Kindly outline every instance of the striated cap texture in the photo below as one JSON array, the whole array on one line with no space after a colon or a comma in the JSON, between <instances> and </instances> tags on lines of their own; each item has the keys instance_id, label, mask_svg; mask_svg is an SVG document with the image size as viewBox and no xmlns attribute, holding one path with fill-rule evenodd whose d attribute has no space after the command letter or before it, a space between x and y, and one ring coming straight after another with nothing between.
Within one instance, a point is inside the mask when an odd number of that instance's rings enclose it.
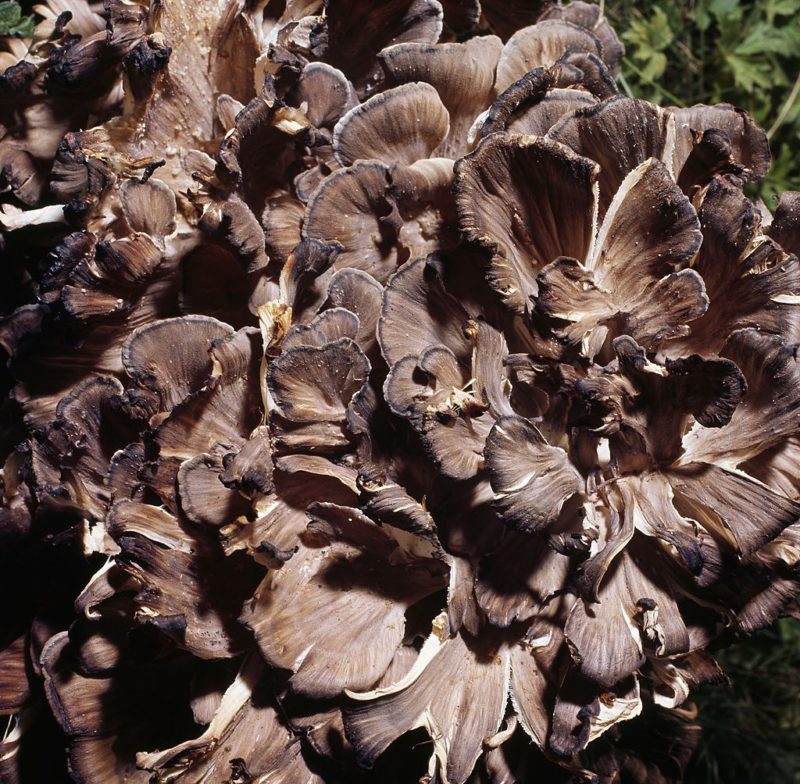
<instances>
[{"instance_id":1,"label":"striated cap texture","mask_svg":"<svg viewBox=\"0 0 800 784\"><path fill-rule=\"evenodd\" d=\"M0 42L0 210L4 384L0 529L3 586L14 597L0 640L1 779L97 783L404 782L678 782L699 738L691 690L726 677L708 651L765 626L789 609L800 587L800 309L798 194L783 194L773 215L744 191L769 171L767 135L734 106L660 107L618 94L615 81L624 49L598 5L504 0L290 0L252 5L225 0L92 3L50 0L30 37Z\"/></svg>"}]
</instances>

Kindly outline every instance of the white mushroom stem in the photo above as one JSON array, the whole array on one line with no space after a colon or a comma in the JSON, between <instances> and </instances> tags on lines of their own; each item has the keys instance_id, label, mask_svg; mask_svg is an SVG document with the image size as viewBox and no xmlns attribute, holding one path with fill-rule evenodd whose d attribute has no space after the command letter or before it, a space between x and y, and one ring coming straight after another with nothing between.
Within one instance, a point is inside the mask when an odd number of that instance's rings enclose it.
<instances>
[{"instance_id":1,"label":"white mushroom stem","mask_svg":"<svg viewBox=\"0 0 800 784\"><path fill-rule=\"evenodd\" d=\"M37 209L11 212L0 212L0 228L6 231L13 231L30 226L48 224L67 223L62 205L51 205Z\"/></svg>"},{"instance_id":2,"label":"white mushroom stem","mask_svg":"<svg viewBox=\"0 0 800 784\"><path fill-rule=\"evenodd\" d=\"M276 300L262 304L256 308L262 337L263 351L260 367L260 387L263 409L262 425L267 424L270 412L276 408L275 402L270 394L267 383L268 360L267 355L268 350L279 345L291 325L292 317L292 307Z\"/></svg>"}]
</instances>

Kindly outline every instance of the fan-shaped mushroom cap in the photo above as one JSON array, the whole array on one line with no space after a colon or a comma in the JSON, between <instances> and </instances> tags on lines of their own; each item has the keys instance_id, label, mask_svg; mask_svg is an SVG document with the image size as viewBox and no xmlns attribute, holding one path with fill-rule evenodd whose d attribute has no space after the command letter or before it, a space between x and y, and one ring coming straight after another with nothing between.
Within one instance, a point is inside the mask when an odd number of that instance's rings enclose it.
<instances>
[{"instance_id":1,"label":"fan-shaped mushroom cap","mask_svg":"<svg viewBox=\"0 0 800 784\"><path fill-rule=\"evenodd\" d=\"M126 180L120 187L120 196L123 213L132 231L145 233L157 240L162 241L175 230L176 201L174 192L163 182L154 177L142 182L132 179Z\"/></svg>"},{"instance_id":2,"label":"fan-shaped mushroom cap","mask_svg":"<svg viewBox=\"0 0 800 784\"><path fill-rule=\"evenodd\" d=\"M113 453L131 437L128 425L115 411L114 404L123 390L117 378L104 376L91 376L77 386L58 403L55 420L31 444L31 464L33 489L43 503L67 509L80 509L92 520L104 519L110 499L110 491L106 482L109 462Z\"/></svg>"},{"instance_id":3,"label":"fan-shaped mushroom cap","mask_svg":"<svg viewBox=\"0 0 800 784\"><path fill-rule=\"evenodd\" d=\"M503 93L494 102L481 129L481 136L485 137L492 133L506 131L522 135L543 136L564 116L582 108L587 108L597 103L597 99L589 92L578 89L549 89L549 80L544 72L536 70L512 85Z\"/></svg>"},{"instance_id":4,"label":"fan-shaped mushroom cap","mask_svg":"<svg viewBox=\"0 0 800 784\"><path fill-rule=\"evenodd\" d=\"M594 230L594 184L599 174L597 166L587 159L578 156L562 145L535 137L497 134L485 139L475 152L459 161L456 168L456 199L461 227L468 239L484 246L493 253L489 281L511 308L521 313L529 308L538 291L536 272L558 256L582 258L590 246ZM554 215L559 215L562 222L556 223Z\"/></svg>"},{"instance_id":5,"label":"fan-shaped mushroom cap","mask_svg":"<svg viewBox=\"0 0 800 784\"><path fill-rule=\"evenodd\" d=\"M608 209L585 267L569 259L560 259L547 266L538 277L539 290L538 305L544 312L575 324L561 333L571 342L582 342L584 352L591 356L600 349L612 322L616 320L619 330L628 334L647 348L655 348L665 341L689 333L688 323L702 316L708 308L708 299L702 278L695 270L685 268L697 251L702 239L697 214L660 162L650 159L639 166L625 178Z\"/></svg>"},{"instance_id":6,"label":"fan-shaped mushroom cap","mask_svg":"<svg viewBox=\"0 0 800 784\"><path fill-rule=\"evenodd\" d=\"M449 129L449 115L435 88L424 82L414 82L389 89L356 106L340 119L334 130L333 145L336 156L344 166L359 160L379 160L389 164L399 163L409 165L420 159L428 158L446 137Z\"/></svg>"},{"instance_id":7,"label":"fan-shaped mushroom cap","mask_svg":"<svg viewBox=\"0 0 800 784\"><path fill-rule=\"evenodd\" d=\"M514 33L522 28L535 22L546 8L551 4L551 0L480 0L477 4L483 17L497 34L504 39L508 39Z\"/></svg>"},{"instance_id":8,"label":"fan-shaped mushroom cap","mask_svg":"<svg viewBox=\"0 0 800 784\"><path fill-rule=\"evenodd\" d=\"M601 219L629 172L650 158L662 160L670 172L676 171L673 167L674 123L669 112L643 101L617 96L593 106L578 110L566 116L548 131L548 137L566 145L580 155L587 157L599 163L600 211Z\"/></svg>"},{"instance_id":9,"label":"fan-shaped mushroom cap","mask_svg":"<svg viewBox=\"0 0 800 784\"><path fill-rule=\"evenodd\" d=\"M795 340L798 335L800 312L797 295L800 291L800 271L796 257L786 254L768 234L773 227L763 230L758 210L745 196L735 182L718 175L695 198L703 234L703 241L692 267L702 278L709 301L708 312L692 323L690 334L680 338L667 349L670 353L716 352L736 329L754 327Z\"/></svg>"},{"instance_id":10,"label":"fan-shaped mushroom cap","mask_svg":"<svg viewBox=\"0 0 800 784\"><path fill-rule=\"evenodd\" d=\"M650 649L658 655L673 655L689 651L689 637L676 602L674 589L670 586L659 585L658 578L645 562L630 555L627 550L616 560L614 571L606 577L599 594L599 603L587 608L583 600L577 601L563 630L582 674L604 687L611 688L644 664L645 650ZM602 634L603 644L598 644L598 636Z\"/></svg>"},{"instance_id":11,"label":"fan-shaped mushroom cap","mask_svg":"<svg viewBox=\"0 0 800 784\"><path fill-rule=\"evenodd\" d=\"M310 62L304 68L297 83L295 98L297 105L306 107L305 113L312 125L318 128L325 127L332 128L336 122L357 104L357 98L349 81L342 71L323 62Z\"/></svg>"},{"instance_id":12,"label":"fan-shaped mushroom cap","mask_svg":"<svg viewBox=\"0 0 800 784\"><path fill-rule=\"evenodd\" d=\"M112 508L108 522L110 532L120 546L123 569L138 582L140 589L134 600L136 604L136 617L139 622L152 625L200 658L228 658L232 653L242 651L247 641L244 631L233 622L240 611L243 599L253 590L259 570L241 559L234 583L222 557L214 547L212 541L192 532L166 511L150 505L123 500ZM171 578L175 573L183 576L179 583Z\"/></svg>"},{"instance_id":13,"label":"fan-shaped mushroom cap","mask_svg":"<svg viewBox=\"0 0 800 784\"><path fill-rule=\"evenodd\" d=\"M542 20L555 19L567 21L580 26L592 32L601 43L603 59L612 75L617 76L620 70L621 61L625 51L624 47L604 15L602 6L580 0L573 0L563 5L556 5L545 10L539 18Z\"/></svg>"},{"instance_id":14,"label":"fan-shaped mushroom cap","mask_svg":"<svg viewBox=\"0 0 800 784\"><path fill-rule=\"evenodd\" d=\"M798 369L794 348L776 335L764 334L752 328L733 332L722 348L721 355L736 363L747 383L747 391L726 426L714 432L695 427L683 437L684 452L680 460L685 463L701 460L729 468L735 468L782 443L796 431L800 415L800 397L798 393Z\"/></svg>"},{"instance_id":15,"label":"fan-shaped mushroom cap","mask_svg":"<svg viewBox=\"0 0 800 784\"><path fill-rule=\"evenodd\" d=\"M380 311L383 288L372 276L361 270L344 268L334 273L328 285L328 298L335 307L346 309L358 317L358 329L353 338L365 354L372 356L377 345L376 330Z\"/></svg>"},{"instance_id":16,"label":"fan-shaped mushroom cap","mask_svg":"<svg viewBox=\"0 0 800 784\"><path fill-rule=\"evenodd\" d=\"M766 232L789 252L796 255L800 254L800 194L795 191L790 191L780 195L774 218Z\"/></svg>"},{"instance_id":17,"label":"fan-shaped mushroom cap","mask_svg":"<svg viewBox=\"0 0 800 784\"><path fill-rule=\"evenodd\" d=\"M314 34L325 48L326 61L347 74L360 96L370 96L381 84L381 71L375 57L377 53L389 45L407 42L435 43L442 30L442 7L437 0L391 0L376 6L369 0L358 0L355 4L337 0L327 3L324 27Z\"/></svg>"},{"instance_id":18,"label":"fan-shaped mushroom cap","mask_svg":"<svg viewBox=\"0 0 800 784\"><path fill-rule=\"evenodd\" d=\"M354 341L348 337L341 337L318 347L306 344L288 348L281 356L269 365L269 389L282 416L293 422L343 422L347 408L354 396L363 388L369 373L369 363Z\"/></svg>"},{"instance_id":19,"label":"fan-shaped mushroom cap","mask_svg":"<svg viewBox=\"0 0 800 784\"><path fill-rule=\"evenodd\" d=\"M185 731L191 724L191 718L187 722L185 698L188 676L186 660L130 662L123 682L114 674L88 677L78 671L75 648L66 631L50 637L42 652L44 687L50 709L70 742L70 771L77 781L116 780L144 784L148 775L137 768L136 748L139 743L169 743L177 727Z\"/></svg>"},{"instance_id":20,"label":"fan-shaped mushroom cap","mask_svg":"<svg viewBox=\"0 0 800 784\"><path fill-rule=\"evenodd\" d=\"M400 165L390 168L378 161L360 161L329 176L319 187L309 202L303 233L308 239L339 243L342 247L334 266L338 269L349 267L366 271L380 283L385 283L393 272L408 259L451 247L457 242L454 208L450 191L452 180L452 162L446 159L421 160L411 166Z\"/></svg>"},{"instance_id":21,"label":"fan-shaped mushroom cap","mask_svg":"<svg viewBox=\"0 0 800 784\"><path fill-rule=\"evenodd\" d=\"M569 571L570 562L567 556L556 551L550 544L547 538L513 531L497 550L481 561L474 587L476 601L492 625L506 628L517 622L535 620L535 624L543 624L546 617L559 612L559 603L557 597L561 589L554 587L563 585ZM518 702L518 707L531 712L542 712L541 696L532 695ZM534 736L541 744L546 733Z\"/></svg>"},{"instance_id":22,"label":"fan-shaped mushroom cap","mask_svg":"<svg viewBox=\"0 0 800 784\"><path fill-rule=\"evenodd\" d=\"M312 520L304 541L286 563L262 584L244 618L251 628L267 661L293 673L289 684L294 691L314 697L333 697L346 688L363 689L375 683L386 670L403 638L405 611L419 600L444 586L446 566L439 560L418 557L412 552L405 551L392 536L356 509L321 503L310 508ZM317 630L311 646L304 630L310 626ZM304 620L297 624L298 611ZM345 646L349 655L340 655Z\"/></svg>"},{"instance_id":23,"label":"fan-shaped mushroom cap","mask_svg":"<svg viewBox=\"0 0 800 784\"><path fill-rule=\"evenodd\" d=\"M502 42L495 36L484 36L470 39L464 43L452 43L432 45L414 43L400 44L384 49L379 56L388 76L396 83L425 82L434 86L449 115L449 133L435 151L438 156L455 158L469 150L469 131L476 117L488 107L495 95L495 72L502 48Z\"/></svg>"},{"instance_id":24,"label":"fan-shaped mushroom cap","mask_svg":"<svg viewBox=\"0 0 800 784\"><path fill-rule=\"evenodd\" d=\"M249 502L236 489L227 487L222 480L222 476L225 471L224 455L220 454L221 450L210 454L202 454L183 462L178 470L177 483L181 509L192 522L219 527L229 523L246 514L250 506Z\"/></svg>"},{"instance_id":25,"label":"fan-shaped mushroom cap","mask_svg":"<svg viewBox=\"0 0 800 784\"><path fill-rule=\"evenodd\" d=\"M302 234L307 238L340 242L343 248L339 256L339 265L364 270L381 282L385 281L398 264L397 227L391 223L391 205L387 202L388 168L382 163L361 161L328 177L317 190L309 202Z\"/></svg>"},{"instance_id":26,"label":"fan-shaped mushroom cap","mask_svg":"<svg viewBox=\"0 0 800 784\"><path fill-rule=\"evenodd\" d=\"M469 776L481 751L483 741L497 732L504 714L510 676L509 653L492 645L487 647L461 634L448 638L435 627L410 672L401 680L390 686L359 694L350 692L345 712L346 731L363 765L372 765L378 756L400 735L416 727L424 727L433 738L435 763L449 782L463 784ZM446 681L454 687L443 691L437 687Z\"/></svg>"},{"instance_id":27,"label":"fan-shaped mushroom cap","mask_svg":"<svg viewBox=\"0 0 800 784\"><path fill-rule=\"evenodd\" d=\"M122 359L126 371L136 385L150 390L158 395L161 411L170 411L189 396L202 388L211 374L212 362L209 352L215 342L233 334L233 330L229 325L209 317L192 315L163 320L140 327L132 333L123 350Z\"/></svg>"},{"instance_id":28,"label":"fan-shaped mushroom cap","mask_svg":"<svg viewBox=\"0 0 800 784\"><path fill-rule=\"evenodd\" d=\"M471 345L465 333L469 315L452 295L448 293L437 277L436 269L423 259L417 259L396 273L384 294L381 316L378 326L378 337L384 357L392 365L408 355L421 355L429 346L441 344L451 349L460 358L469 356Z\"/></svg>"},{"instance_id":29,"label":"fan-shaped mushroom cap","mask_svg":"<svg viewBox=\"0 0 800 784\"><path fill-rule=\"evenodd\" d=\"M698 104L691 107L671 109L675 117L676 134L675 138L674 171L679 172L689 157L694 143L695 136L709 129L718 129L726 135L731 145L734 160L747 170L751 178L757 181L762 179L768 170L771 158L768 142L764 131L757 127L749 114L728 104L719 104L712 106Z\"/></svg>"},{"instance_id":30,"label":"fan-shaped mushroom cap","mask_svg":"<svg viewBox=\"0 0 800 784\"><path fill-rule=\"evenodd\" d=\"M551 20L541 22L518 31L509 39L504 48L498 64L495 86L498 93L503 91L526 74L538 67L548 67L554 64L569 50L575 49L598 55L602 55L602 46L594 34L587 29L568 22Z\"/></svg>"},{"instance_id":31,"label":"fan-shaped mushroom cap","mask_svg":"<svg viewBox=\"0 0 800 784\"><path fill-rule=\"evenodd\" d=\"M497 420L486 442L486 459L496 503L503 512L503 518L523 531L534 532L554 524L565 501L581 490L583 482L580 476L570 463L565 452L561 448L549 446L536 428L524 418L509 416ZM513 443L524 448L522 460L518 451L506 448Z\"/></svg>"}]
</instances>

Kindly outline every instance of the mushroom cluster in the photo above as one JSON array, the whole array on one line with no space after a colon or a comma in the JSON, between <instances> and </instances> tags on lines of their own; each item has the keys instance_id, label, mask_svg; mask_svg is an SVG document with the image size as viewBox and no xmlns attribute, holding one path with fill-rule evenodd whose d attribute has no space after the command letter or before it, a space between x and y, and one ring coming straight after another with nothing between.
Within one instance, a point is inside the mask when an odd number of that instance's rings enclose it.
<instances>
[{"instance_id":1,"label":"mushroom cluster","mask_svg":"<svg viewBox=\"0 0 800 784\"><path fill-rule=\"evenodd\" d=\"M769 170L768 140L748 115L729 105L663 108L619 94L615 80L624 49L597 5L516 0L157 0L47 0L32 38L0 40L0 197L3 379L2 578L10 602L0 639L0 780L100 783L399 782L678 782L698 740L691 689L725 677L709 652L792 611L800 585L800 193L782 194L774 213L744 190Z\"/></svg>"}]
</instances>

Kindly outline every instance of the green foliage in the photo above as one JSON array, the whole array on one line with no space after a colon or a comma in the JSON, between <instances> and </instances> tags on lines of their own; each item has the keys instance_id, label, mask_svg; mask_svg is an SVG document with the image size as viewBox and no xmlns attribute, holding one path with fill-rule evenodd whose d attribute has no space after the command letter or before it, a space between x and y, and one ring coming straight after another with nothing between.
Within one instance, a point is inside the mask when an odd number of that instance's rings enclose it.
<instances>
[{"instance_id":1,"label":"green foliage","mask_svg":"<svg viewBox=\"0 0 800 784\"><path fill-rule=\"evenodd\" d=\"M621 84L630 94L663 104L684 105L703 103L729 102L746 109L768 132L776 164L760 190L764 197L788 189L800 189L800 70L800 0L677 0L669 4L656 0L608 0L605 10L626 45Z\"/></svg>"},{"instance_id":2,"label":"green foliage","mask_svg":"<svg viewBox=\"0 0 800 784\"><path fill-rule=\"evenodd\" d=\"M24 37L30 37L33 33L35 24L33 15L23 17L20 5L12 0L0 0L0 36L14 35Z\"/></svg>"},{"instance_id":3,"label":"green foliage","mask_svg":"<svg viewBox=\"0 0 800 784\"><path fill-rule=\"evenodd\" d=\"M623 34L623 41L632 48L632 58L640 64L641 72L641 77L651 83L662 76L667 66L667 57L664 51L675 39L666 14L661 8L657 7L649 19L634 19L629 27Z\"/></svg>"},{"instance_id":4,"label":"green foliage","mask_svg":"<svg viewBox=\"0 0 800 784\"><path fill-rule=\"evenodd\" d=\"M704 728L701 744L690 768L685 784L800 784L800 623L789 618L780 620L772 629L760 633L720 654L718 658L730 680L730 684L702 688L697 695L700 722Z\"/></svg>"}]
</instances>

